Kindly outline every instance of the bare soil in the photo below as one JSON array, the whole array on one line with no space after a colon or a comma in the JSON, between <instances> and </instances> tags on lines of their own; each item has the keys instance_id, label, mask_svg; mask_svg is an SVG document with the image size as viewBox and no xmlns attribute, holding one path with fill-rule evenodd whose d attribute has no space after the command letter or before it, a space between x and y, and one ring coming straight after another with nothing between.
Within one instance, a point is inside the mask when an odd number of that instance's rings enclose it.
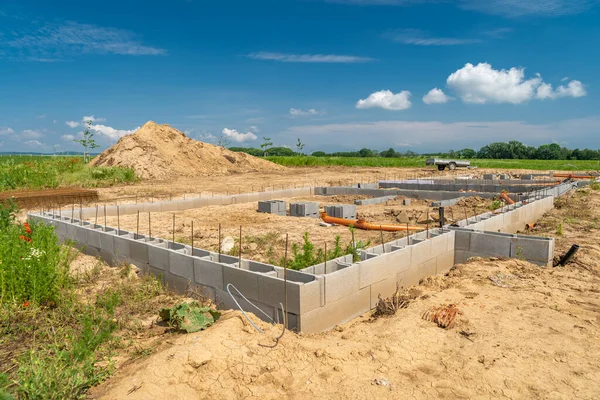
<instances>
[{"instance_id":1,"label":"bare soil","mask_svg":"<svg viewBox=\"0 0 600 400\"><path fill-rule=\"evenodd\" d=\"M272 326L254 319L265 331L264 335L256 332L237 311L228 312L217 324L203 332L173 338L171 344L152 355L120 368L114 377L90 392L91 397L107 399L204 399L339 398L360 399L437 398L594 399L600 397L600 249L597 244L600 219L600 193L586 189L557 200L557 208L548 213L536 226L534 234L556 236L557 256L576 242L582 247L572 262L565 267L543 268L515 259L504 260L476 258L454 268L448 275L429 278L412 290L418 297L394 316L377 318L368 313L331 331L319 334L295 334L287 331L278 343L273 339L281 333L281 326ZM447 330L422 318L431 307L454 304L459 311L456 323Z\"/></svg>"}]
</instances>

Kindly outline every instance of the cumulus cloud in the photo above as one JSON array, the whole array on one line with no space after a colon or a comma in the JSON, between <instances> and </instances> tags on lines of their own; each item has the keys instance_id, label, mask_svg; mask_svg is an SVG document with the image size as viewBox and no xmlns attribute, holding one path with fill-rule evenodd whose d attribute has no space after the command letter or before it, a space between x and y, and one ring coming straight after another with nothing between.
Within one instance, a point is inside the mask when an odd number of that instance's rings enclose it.
<instances>
[{"instance_id":1,"label":"cumulus cloud","mask_svg":"<svg viewBox=\"0 0 600 400\"><path fill-rule=\"evenodd\" d=\"M488 103L506 103L519 104L535 98L582 97L587 93L580 81L572 81L566 86L561 86L553 91L551 85L544 83L539 74L529 79L525 79L525 68L514 68L497 70L487 63L482 63L475 65L468 63L464 67L451 74L447 79L447 85L458 94L465 103L483 104Z\"/></svg>"},{"instance_id":2,"label":"cumulus cloud","mask_svg":"<svg viewBox=\"0 0 600 400\"><path fill-rule=\"evenodd\" d=\"M395 94L389 90L382 90L371 94L365 99L359 100L356 104L356 108L360 109L377 108L382 108L388 110L392 110L396 111L403 110L410 108L412 104L409 99L411 95L411 92L405 90Z\"/></svg>"},{"instance_id":3,"label":"cumulus cloud","mask_svg":"<svg viewBox=\"0 0 600 400\"><path fill-rule=\"evenodd\" d=\"M235 142L241 143L246 141L255 140L257 139L257 136L252 132L241 133L234 129L231 129L225 128L222 130L222 134L230 139Z\"/></svg>"},{"instance_id":4,"label":"cumulus cloud","mask_svg":"<svg viewBox=\"0 0 600 400\"><path fill-rule=\"evenodd\" d=\"M271 52L266 52L257 52L248 54L247 57L253 59L274 61L292 63L363 63L373 61L372 58L349 55L323 54L290 54Z\"/></svg>"},{"instance_id":5,"label":"cumulus cloud","mask_svg":"<svg viewBox=\"0 0 600 400\"><path fill-rule=\"evenodd\" d=\"M91 130L107 137L112 140L117 140L124 136L135 132L141 128L137 126L135 129L129 130L122 130L116 129L112 127L100 124L92 124L90 127Z\"/></svg>"},{"instance_id":6,"label":"cumulus cloud","mask_svg":"<svg viewBox=\"0 0 600 400\"><path fill-rule=\"evenodd\" d=\"M14 132L14 130L12 128L8 127L1 127L0 125L0 135L4 135L13 134Z\"/></svg>"},{"instance_id":7,"label":"cumulus cloud","mask_svg":"<svg viewBox=\"0 0 600 400\"><path fill-rule=\"evenodd\" d=\"M75 135L70 134L66 134L61 136L61 139L65 141L73 141L75 139Z\"/></svg>"},{"instance_id":8,"label":"cumulus cloud","mask_svg":"<svg viewBox=\"0 0 600 400\"><path fill-rule=\"evenodd\" d=\"M552 85L548 83L544 83L539 86L536 93L536 98L541 99L555 99L563 97L572 97L576 98L585 96L587 93L584 86L581 82L576 80L572 80L566 85L568 86L561 85L554 90L552 89Z\"/></svg>"},{"instance_id":9,"label":"cumulus cloud","mask_svg":"<svg viewBox=\"0 0 600 400\"><path fill-rule=\"evenodd\" d=\"M253 125L248 128L248 130L254 133L257 133L261 130L258 127Z\"/></svg>"},{"instance_id":10,"label":"cumulus cloud","mask_svg":"<svg viewBox=\"0 0 600 400\"><path fill-rule=\"evenodd\" d=\"M96 122L104 122L107 120L104 118L96 118L96 117L92 115L90 116L83 116L81 122L86 123L89 121Z\"/></svg>"},{"instance_id":11,"label":"cumulus cloud","mask_svg":"<svg viewBox=\"0 0 600 400\"><path fill-rule=\"evenodd\" d=\"M321 115L325 113L322 111L317 110L313 108L306 110L299 109L295 108L290 108L289 111L290 115L294 117L304 116Z\"/></svg>"},{"instance_id":12,"label":"cumulus cloud","mask_svg":"<svg viewBox=\"0 0 600 400\"><path fill-rule=\"evenodd\" d=\"M423 98L423 102L426 104L437 104L444 103L448 102L451 98L445 94L442 90L437 88L432 88Z\"/></svg>"},{"instance_id":13,"label":"cumulus cloud","mask_svg":"<svg viewBox=\"0 0 600 400\"><path fill-rule=\"evenodd\" d=\"M65 124L72 128L75 128L79 126L79 123L75 121L66 121Z\"/></svg>"},{"instance_id":14,"label":"cumulus cloud","mask_svg":"<svg viewBox=\"0 0 600 400\"><path fill-rule=\"evenodd\" d=\"M42 143L36 140L29 140L24 142L25 145L34 147L41 146L42 144Z\"/></svg>"}]
</instances>

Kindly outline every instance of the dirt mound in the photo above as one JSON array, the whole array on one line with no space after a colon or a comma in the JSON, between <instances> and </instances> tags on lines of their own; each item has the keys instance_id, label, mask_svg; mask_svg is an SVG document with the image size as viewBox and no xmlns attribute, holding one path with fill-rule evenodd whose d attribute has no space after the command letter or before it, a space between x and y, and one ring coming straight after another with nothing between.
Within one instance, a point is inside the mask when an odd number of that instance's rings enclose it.
<instances>
[{"instance_id":1,"label":"dirt mound","mask_svg":"<svg viewBox=\"0 0 600 400\"><path fill-rule=\"evenodd\" d=\"M166 179L178 176L194 177L199 176L213 176L252 171L269 171L285 169L283 167L244 153L233 152L224 148L191 139L181 132L166 124L160 125L150 120L144 126L134 133L123 137L116 144L99 155L90 164L96 166L120 166L133 168L139 176L145 179Z\"/></svg>"}]
</instances>

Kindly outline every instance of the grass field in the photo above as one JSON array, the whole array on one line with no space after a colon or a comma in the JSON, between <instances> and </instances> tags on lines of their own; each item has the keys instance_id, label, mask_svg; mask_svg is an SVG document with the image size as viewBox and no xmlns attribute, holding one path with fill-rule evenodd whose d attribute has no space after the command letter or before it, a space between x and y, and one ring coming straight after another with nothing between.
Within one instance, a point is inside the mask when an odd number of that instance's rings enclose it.
<instances>
[{"instance_id":1,"label":"grass field","mask_svg":"<svg viewBox=\"0 0 600 400\"><path fill-rule=\"evenodd\" d=\"M134 182L138 180L133 170L128 168L112 167L91 167L84 163L82 157L18 156L1 156L0 161L0 191L24 189L38 189L64 187L93 187L108 186L119 183Z\"/></svg>"},{"instance_id":2,"label":"grass field","mask_svg":"<svg viewBox=\"0 0 600 400\"><path fill-rule=\"evenodd\" d=\"M397 158L365 157L323 157L301 156L272 156L267 159L278 164L286 166L339 166L362 167L425 167L425 157ZM600 170L600 160L520 160L514 159L506 160L484 159L472 159L471 165L483 168L516 169L543 170L564 170L583 171Z\"/></svg>"}]
</instances>

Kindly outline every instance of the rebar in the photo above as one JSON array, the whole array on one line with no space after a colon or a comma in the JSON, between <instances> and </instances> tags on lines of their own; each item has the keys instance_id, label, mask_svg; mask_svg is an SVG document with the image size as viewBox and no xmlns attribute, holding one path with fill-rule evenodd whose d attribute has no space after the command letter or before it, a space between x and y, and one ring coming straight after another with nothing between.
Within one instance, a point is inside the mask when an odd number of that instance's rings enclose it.
<instances>
[{"instance_id":1,"label":"rebar","mask_svg":"<svg viewBox=\"0 0 600 400\"><path fill-rule=\"evenodd\" d=\"M175 237L175 214L173 214L172 223L172 236L171 249L174 249Z\"/></svg>"},{"instance_id":2,"label":"rebar","mask_svg":"<svg viewBox=\"0 0 600 400\"><path fill-rule=\"evenodd\" d=\"M240 224L239 242L239 257L238 266L241 270L242 254L242 227Z\"/></svg>"},{"instance_id":3,"label":"rebar","mask_svg":"<svg viewBox=\"0 0 600 400\"><path fill-rule=\"evenodd\" d=\"M139 220L140 212L141 211L137 210L137 214L136 231L136 236L139 236Z\"/></svg>"},{"instance_id":4,"label":"rebar","mask_svg":"<svg viewBox=\"0 0 600 400\"><path fill-rule=\"evenodd\" d=\"M284 258L284 304L285 302L284 310L287 314L288 307L287 282L287 267L288 245L288 234L286 233L285 249ZM288 330L287 322L288 318L284 318L284 328Z\"/></svg>"},{"instance_id":5,"label":"rebar","mask_svg":"<svg viewBox=\"0 0 600 400\"><path fill-rule=\"evenodd\" d=\"M117 212L117 234L119 237L120 233L120 216L119 207L117 204L116 208Z\"/></svg>"},{"instance_id":6,"label":"rebar","mask_svg":"<svg viewBox=\"0 0 600 400\"><path fill-rule=\"evenodd\" d=\"M106 205L105 203L104 205L104 232L106 232L107 222Z\"/></svg>"},{"instance_id":7,"label":"rebar","mask_svg":"<svg viewBox=\"0 0 600 400\"><path fill-rule=\"evenodd\" d=\"M191 254L193 257L194 251L194 222L192 219L191 224Z\"/></svg>"},{"instance_id":8,"label":"rebar","mask_svg":"<svg viewBox=\"0 0 600 400\"><path fill-rule=\"evenodd\" d=\"M221 239L221 223L219 223L218 230L218 261L220 264L221 260L221 248L222 244Z\"/></svg>"}]
</instances>

